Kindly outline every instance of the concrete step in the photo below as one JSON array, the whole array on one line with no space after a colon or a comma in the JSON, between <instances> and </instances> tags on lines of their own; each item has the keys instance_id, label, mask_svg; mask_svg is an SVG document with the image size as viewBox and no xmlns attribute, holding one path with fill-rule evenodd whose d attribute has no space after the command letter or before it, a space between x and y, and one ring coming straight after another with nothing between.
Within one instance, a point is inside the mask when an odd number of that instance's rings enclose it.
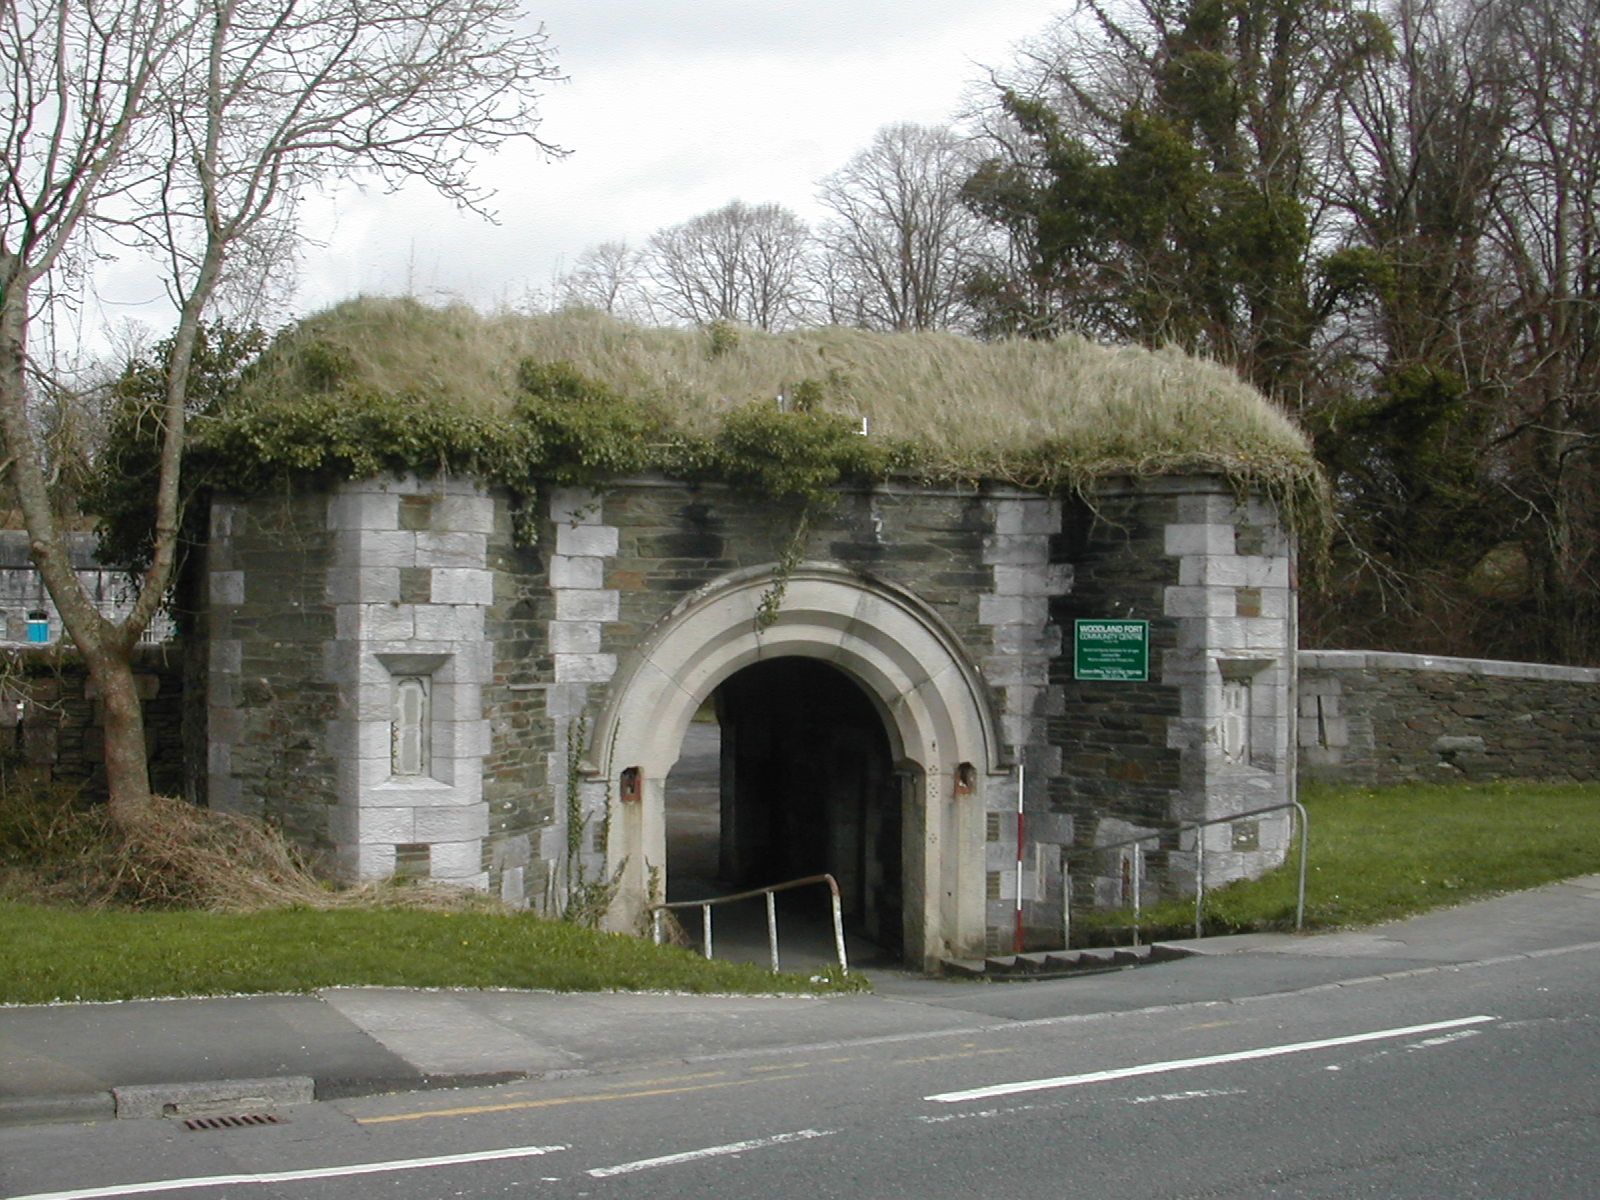
<instances>
[{"instance_id":1,"label":"concrete step","mask_svg":"<svg viewBox=\"0 0 1600 1200\"><path fill-rule=\"evenodd\" d=\"M1052 978L1120 970L1189 956L1192 952L1181 947L1159 944L1155 946L1096 947L1073 950L1039 951L1008 955L992 955L982 959L945 959L942 964L944 974L955 977L1005 981Z\"/></svg>"}]
</instances>

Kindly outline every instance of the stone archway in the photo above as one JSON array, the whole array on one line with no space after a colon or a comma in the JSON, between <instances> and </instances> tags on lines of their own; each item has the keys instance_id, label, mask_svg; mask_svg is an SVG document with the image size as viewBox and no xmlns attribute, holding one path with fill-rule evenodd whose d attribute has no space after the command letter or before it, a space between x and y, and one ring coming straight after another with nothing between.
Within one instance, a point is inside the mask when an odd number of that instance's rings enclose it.
<instances>
[{"instance_id":1,"label":"stone archway","mask_svg":"<svg viewBox=\"0 0 1600 1200\"><path fill-rule=\"evenodd\" d=\"M810 563L792 572L776 620L763 630L757 624L758 605L775 580L772 567L730 575L690 595L658 624L612 680L608 705L594 733L592 770L607 782L615 803L607 852L608 872L622 866L621 886L608 923L616 929L634 929L650 899L652 876L665 868L664 784L695 711L718 684L745 666L763 659L792 656L823 659L858 682L878 710L896 762L909 779L902 820L904 945L907 960L929 966L943 956L981 957L984 945L984 789L999 770L998 743L982 681L949 628L924 604L902 589L839 567Z\"/></svg>"},{"instance_id":2,"label":"stone archway","mask_svg":"<svg viewBox=\"0 0 1600 1200\"><path fill-rule=\"evenodd\" d=\"M915 785L914 772L897 766L878 706L848 674L821 658L790 655L760 659L729 676L713 692L718 753L715 876L704 878L705 845L693 847L682 831L681 758L667 782L669 900L686 882L697 895L716 895L822 873L832 874L839 887L843 921L862 944L855 953L903 958L903 821L906 788ZM790 897L791 910L821 916L820 894Z\"/></svg>"}]
</instances>

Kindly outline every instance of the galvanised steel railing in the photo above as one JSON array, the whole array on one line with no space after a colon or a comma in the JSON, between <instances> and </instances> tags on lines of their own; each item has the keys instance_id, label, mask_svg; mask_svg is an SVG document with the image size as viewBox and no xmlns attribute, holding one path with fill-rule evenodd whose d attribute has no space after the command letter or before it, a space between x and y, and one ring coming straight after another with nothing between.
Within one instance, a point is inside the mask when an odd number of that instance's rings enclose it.
<instances>
[{"instance_id":1,"label":"galvanised steel railing","mask_svg":"<svg viewBox=\"0 0 1600 1200\"><path fill-rule=\"evenodd\" d=\"M1071 879L1068 864L1071 859L1085 857L1132 846L1131 889L1133 912L1133 945L1139 945L1139 928L1142 909L1141 882L1143 871L1143 844L1197 830L1195 842L1196 866L1195 937L1203 937L1203 909L1205 894L1205 854L1204 837L1199 831L1211 826L1231 823L1243 819L1293 809L1298 817L1299 855L1295 929L1303 930L1304 920L1309 822L1305 807L1298 800L1283 803L1202 821L1187 822L1173 827L1099 846L1078 848L1062 854L1063 915L1063 945L1070 948Z\"/></svg>"},{"instance_id":2,"label":"galvanised steel railing","mask_svg":"<svg viewBox=\"0 0 1600 1200\"><path fill-rule=\"evenodd\" d=\"M836 879L830 874L819 874L765 887L713 898L657 904L649 909L653 940L658 946L663 939L662 914L670 910L700 908L702 916L702 951L705 958L713 958L712 906L761 896L765 897L771 970L775 973L780 971L775 899L775 893L811 885L825 884L829 890L835 946L841 974L849 975L843 929L840 891Z\"/></svg>"}]
</instances>

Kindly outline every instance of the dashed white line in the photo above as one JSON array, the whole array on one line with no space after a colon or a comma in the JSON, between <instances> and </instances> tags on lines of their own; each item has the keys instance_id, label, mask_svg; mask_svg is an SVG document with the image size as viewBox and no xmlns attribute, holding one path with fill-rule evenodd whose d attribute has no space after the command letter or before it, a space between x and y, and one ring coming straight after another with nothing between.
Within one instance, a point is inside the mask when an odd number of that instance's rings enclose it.
<instances>
[{"instance_id":1,"label":"dashed white line","mask_svg":"<svg viewBox=\"0 0 1600 1200\"><path fill-rule=\"evenodd\" d=\"M1124 1101L1130 1105L1140 1105L1152 1103L1225 1097L1248 1094L1244 1089L1232 1088L1230 1089L1203 1089L1157 1094L1129 1098Z\"/></svg>"},{"instance_id":2,"label":"dashed white line","mask_svg":"<svg viewBox=\"0 0 1600 1200\"><path fill-rule=\"evenodd\" d=\"M276 1183L300 1180L343 1177L443 1167L453 1165L536 1157L568 1149L566 1145L516 1147L435 1157L365 1163L277 1172L181 1178L16 1196L8 1200L91 1200L98 1197L127 1196L212 1187Z\"/></svg>"},{"instance_id":3,"label":"dashed white line","mask_svg":"<svg viewBox=\"0 0 1600 1200\"><path fill-rule=\"evenodd\" d=\"M1481 1035L1481 1031L1474 1029L1468 1029L1431 1038L1423 1039L1404 1048L1410 1051L1421 1049L1428 1049Z\"/></svg>"},{"instance_id":4,"label":"dashed white line","mask_svg":"<svg viewBox=\"0 0 1600 1200\"><path fill-rule=\"evenodd\" d=\"M926 1101L952 1103L1075 1086L1280 1056L1328 1048L1403 1037L1489 1022L1497 1019L1486 1014L1451 1020L1297 1043L1284 1044L1222 1054L1167 1061L1058 1077L1021 1081L926 1096Z\"/></svg>"},{"instance_id":5,"label":"dashed white line","mask_svg":"<svg viewBox=\"0 0 1600 1200\"><path fill-rule=\"evenodd\" d=\"M916 1119L924 1124L938 1124L971 1119L987 1119L1002 1115L1009 1115L1017 1112L1032 1111L1039 1106L1029 1104L1009 1107L1002 1109L987 1109L936 1115L918 1115Z\"/></svg>"},{"instance_id":6,"label":"dashed white line","mask_svg":"<svg viewBox=\"0 0 1600 1200\"><path fill-rule=\"evenodd\" d=\"M803 1129L799 1131L693 1150L588 1170L586 1174L597 1179L633 1173L665 1166L718 1157L733 1155L778 1145L830 1136L839 1131Z\"/></svg>"}]
</instances>

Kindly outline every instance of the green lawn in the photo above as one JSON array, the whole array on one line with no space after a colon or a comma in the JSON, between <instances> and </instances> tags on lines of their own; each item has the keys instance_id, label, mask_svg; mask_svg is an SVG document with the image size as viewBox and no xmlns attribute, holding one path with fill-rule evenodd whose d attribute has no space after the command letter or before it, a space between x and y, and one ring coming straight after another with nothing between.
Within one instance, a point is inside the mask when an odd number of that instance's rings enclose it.
<instances>
[{"instance_id":1,"label":"green lawn","mask_svg":"<svg viewBox=\"0 0 1600 1200\"><path fill-rule=\"evenodd\" d=\"M399 908L277 909L248 914L60 908L0 902L0 1002L14 1003L306 990L336 985L744 992L827 990L832 984L794 975L773 976L758 967L702 960L694 953L518 914L431 911ZM1311 929L1364 924L1600 870L1600 785L1513 784L1413 787L1393 789L1306 789L1312 834L1306 924ZM1211 893L1205 910L1208 933L1288 927L1293 919L1295 877L1292 863L1267 877ZM1170 904L1145 912L1145 937L1192 935L1193 904ZM1101 942L1127 939L1127 915L1074 913L1074 931Z\"/></svg>"},{"instance_id":2,"label":"green lawn","mask_svg":"<svg viewBox=\"0 0 1600 1200\"><path fill-rule=\"evenodd\" d=\"M704 960L688 951L519 914L378 909L280 909L244 914L172 911L83 910L0 903L0 1003L35 1003L56 1000L110 1000L157 996L304 991L333 985L713 992L799 992L831 990L832 981L814 982L802 975L776 975L754 966Z\"/></svg>"},{"instance_id":3,"label":"green lawn","mask_svg":"<svg viewBox=\"0 0 1600 1200\"><path fill-rule=\"evenodd\" d=\"M1308 930L1369 924L1600 870L1600 785L1509 782L1479 785L1414 785L1384 789L1306 787L1300 796L1309 813L1310 839L1305 921ZM1292 928L1295 902L1296 852L1292 850L1289 864L1259 880L1233 885L1208 895L1205 912L1206 933ZM1145 936L1193 936L1193 904L1164 904L1144 912ZM1075 939L1103 943L1126 938L1128 915L1074 913Z\"/></svg>"}]
</instances>

